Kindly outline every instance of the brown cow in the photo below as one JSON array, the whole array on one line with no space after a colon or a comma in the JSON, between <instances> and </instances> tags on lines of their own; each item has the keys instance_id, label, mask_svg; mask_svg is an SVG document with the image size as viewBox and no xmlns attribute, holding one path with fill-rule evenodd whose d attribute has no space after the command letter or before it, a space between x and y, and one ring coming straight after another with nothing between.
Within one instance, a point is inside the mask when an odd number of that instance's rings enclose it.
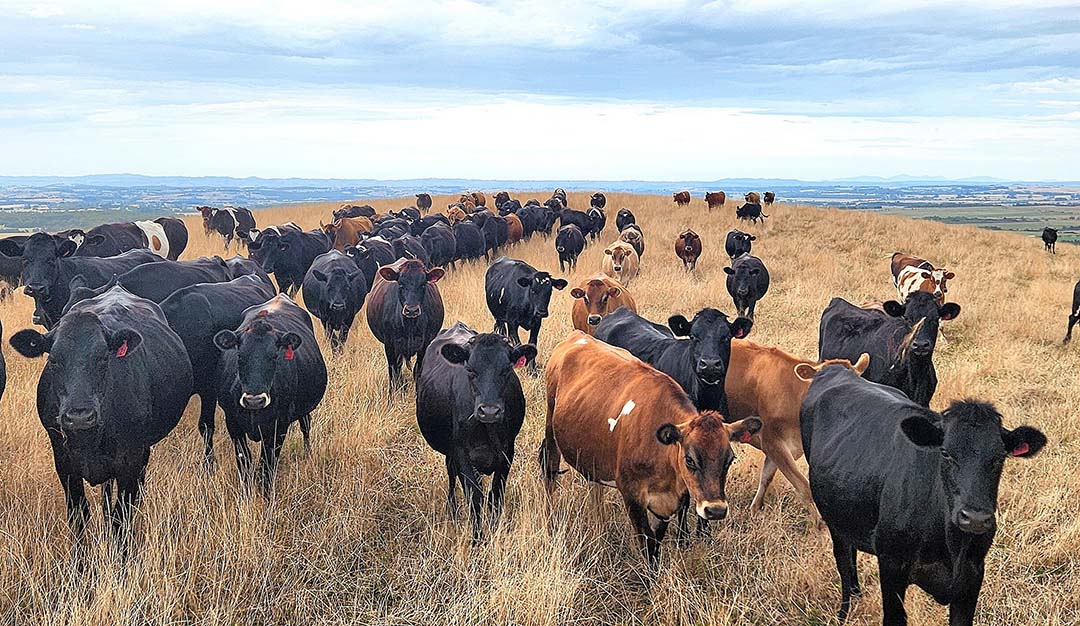
<instances>
[{"instance_id":1,"label":"brown cow","mask_svg":"<svg viewBox=\"0 0 1080 626\"><path fill-rule=\"evenodd\" d=\"M752 204L760 204L760 194L757 192L748 192L744 197L746 202Z\"/></svg>"},{"instance_id":2,"label":"brown cow","mask_svg":"<svg viewBox=\"0 0 1080 626\"><path fill-rule=\"evenodd\" d=\"M673 201L679 206L685 206L690 204L691 200L691 196L689 191L681 191L673 194Z\"/></svg>"},{"instance_id":3,"label":"brown cow","mask_svg":"<svg viewBox=\"0 0 1080 626\"><path fill-rule=\"evenodd\" d=\"M683 262L686 271L693 271L696 267L696 263L702 252L702 242L700 236L695 232L688 229L679 235L675 243L675 253Z\"/></svg>"},{"instance_id":4,"label":"brown cow","mask_svg":"<svg viewBox=\"0 0 1080 626\"><path fill-rule=\"evenodd\" d=\"M775 199L775 193L771 191L767 191L769 192L765 192L763 199L765 205L770 205L774 203Z\"/></svg>"},{"instance_id":5,"label":"brown cow","mask_svg":"<svg viewBox=\"0 0 1080 626\"><path fill-rule=\"evenodd\" d=\"M471 195L472 198L476 207L486 207L486 195L482 192L478 191L476 192L472 192Z\"/></svg>"},{"instance_id":6,"label":"brown cow","mask_svg":"<svg viewBox=\"0 0 1080 626\"><path fill-rule=\"evenodd\" d=\"M815 375L826 365L839 364L849 367L861 375L869 364L869 355L864 353L854 365L845 360L839 359L822 362L800 359L776 348L763 346L747 340L736 339L731 341L731 352L725 384L732 420L758 415L764 425L751 442L767 455L761 469L759 485L751 506L754 510L763 508L763 498L778 468L784 474L808 509L815 524L821 521L811 497L810 487L806 477L796 465L796 461L803 456L800 428L800 412L802 401Z\"/></svg>"},{"instance_id":7,"label":"brown cow","mask_svg":"<svg viewBox=\"0 0 1080 626\"><path fill-rule=\"evenodd\" d=\"M432 206L432 197L427 193L422 193L418 194L415 194L417 208L424 212L429 212Z\"/></svg>"},{"instance_id":8,"label":"brown cow","mask_svg":"<svg viewBox=\"0 0 1080 626\"><path fill-rule=\"evenodd\" d=\"M639 269L639 258L634 247L624 241L618 241L605 248L601 266L601 272L619 281L622 285L629 286L630 282L637 276Z\"/></svg>"},{"instance_id":9,"label":"brown cow","mask_svg":"<svg viewBox=\"0 0 1080 626\"><path fill-rule=\"evenodd\" d=\"M504 217L507 225L507 244L513 244L521 241L524 232L523 225L519 217L515 214L511 213Z\"/></svg>"},{"instance_id":10,"label":"brown cow","mask_svg":"<svg viewBox=\"0 0 1080 626\"><path fill-rule=\"evenodd\" d=\"M591 335L603 317L622 306L626 307L632 311L637 312L636 304L631 294L617 281L603 274L598 274L584 281L569 293L575 299L572 310L572 320L574 328Z\"/></svg>"},{"instance_id":11,"label":"brown cow","mask_svg":"<svg viewBox=\"0 0 1080 626\"><path fill-rule=\"evenodd\" d=\"M562 458L588 480L619 489L650 566L658 567L660 548L669 520L693 497L699 517L706 519L723 519L727 513L725 486L728 468L734 457L730 441L748 442L763 424L756 416L729 424L715 411L698 412L684 391L674 380L620 349L608 345L576 330L553 350L546 369L547 413L545 437L540 450L540 464L550 504Z\"/></svg>"},{"instance_id":12,"label":"brown cow","mask_svg":"<svg viewBox=\"0 0 1080 626\"><path fill-rule=\"evenodd\" d=\"M333 239L335 249L343 253L347 247L357 245L363 235L371 232L373 225L370 219L365 217L355 217L353 218L342 218L330 224L321 224L321 230Z\"/></svg>"},{"instance_id":13,"label":"brown cow","mask_svg":"<svg viewBox=\"0 0 1080 626\"><path fill-rule=\"evenodd\" d=\"M207 206L200 206L196 208L202 216L204 231L205 235L209 237L214 232L210 224L211 219L214 213L214 208Z\"/></svg>"},{"instance_id":14,"label":"brown cow","mask_svg":"<svg viewBox=\"0 0 1080 626\"><path fill-rule=\"evenodd\" d=\"M465 220L467 216L464 206L460 203L455 203L448 206L447 216L450 223L452 225Z\"/></svg>"},{"instance_id":15,"label":"brown cow","mask_svg":"<svg viewBox=\"0 0 1080 626\"><path fill-rule=\"evenodd\" d=\"M503 191L499 191L494 196L494 208L500 208L504 204L510 200L509 192Z\"/></svg>"},{"instance_id":16,"label":"brown cow","mask_svg":"<svg viewBox=\"0 0 1080 626\"><path fill-rule=\"evenodd\" d=\"M718 192L707 192L704 197L704 198L707 203L709 211L715 208L723 208L726 201L726 194L723 190Z\"/></svg>"}]
</instances>

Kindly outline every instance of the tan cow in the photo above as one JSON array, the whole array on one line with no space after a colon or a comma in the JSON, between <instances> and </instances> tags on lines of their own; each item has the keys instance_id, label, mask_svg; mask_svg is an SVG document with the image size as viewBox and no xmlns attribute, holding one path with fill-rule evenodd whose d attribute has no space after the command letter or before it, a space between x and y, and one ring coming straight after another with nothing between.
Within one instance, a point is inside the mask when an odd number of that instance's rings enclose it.
<instances>
[{"instance_id":1,"label":"tan cow","mask_svg":"<svg viewBox=\"0 0 1080 626\"><path fill-rule=\"evenodd\" d=\"M355 217L353 218L342 218L330 224L321 224L322 231L333 238L335 249L343 253L347 247L357 245L363 234L370 233L373 228L371 220L365 217Z\"/></svg>"},{"instance_id":2,"label":"tan cow","mask_svg":"<svg viewBox=\"0 0 1080 626\"><path fill-rule=\"evenodd\" d=\"M624 286L629 286L630 282L639 274L639 257L633 246L623 241L618 241L605 248L601 264L601 271L608 276L617 280Z\"/></svg>"},{"instance_id":3,"label":"tan cow","mask_svg":"<svg viewBox=\"0 0 1080 626\"><path fill-rule=\"evenodd\" d=\"M603 274L598 274L584 281L569 293L574 299L572 311L572 320L574 328L591 335L604 316L623 306L636 313L636 304L631 294L618 281Z\"/></svg>"},{"instance_id":4,"label":"tan cow","mask_svg":"<svg viewBox=\"0 0 1080 626\"><path fill-rule=\"evenodd\" d=\"M746 202L752 204L760 204L760 194L757 192L747 192L744 197Z\"/></svg>"}]
</instances>

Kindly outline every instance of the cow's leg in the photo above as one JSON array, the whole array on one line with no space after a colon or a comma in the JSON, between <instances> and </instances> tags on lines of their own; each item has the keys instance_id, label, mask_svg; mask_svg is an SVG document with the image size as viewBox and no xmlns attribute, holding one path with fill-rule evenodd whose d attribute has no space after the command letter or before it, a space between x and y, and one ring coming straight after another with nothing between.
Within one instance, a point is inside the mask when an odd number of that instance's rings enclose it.
<instances>
[{"instance_id":1,"label":"cow's leg","mask_svg":"<svg viewBox=\"0 0 1080 626\"><path fill-rule=\"evenodd\" d=\"M979 591L981 587L983 575L981 571L978 574L978 580L969 582L970 588L976 591L968 593L964 597L956 599L949 605L949 622L950 626L973 626Z\"/></svg>"},{"instance_id":2,"label":"cow's leg","mask_svg":"<svg viewBox=\"0 0 1080 626\"><path fill-rule=\"evenodd\" d=\"M392 401L396 388L401 384L401 365L402 359L396 352L392 346L388 345L384 345L384 352L387 360L389 379L388 394Z\"/></svg>"},{"instance_id":3,"label":"cow's leg","mask_svg":"<svg viewBox=\"0 0 1080 626\"><path fill-rule=\"evenodd\" d=\"M230 233L223 236L224 242L224 250L227 254L228 252L232 241L233 235Z\"/></svg>"},{"instance_id":4,"label":"cow's leg","mask_svg":"<svg viewBox=\"0 0 1080 626\"><path fill-rule=\"evenodd\" d=\"M550 515L550 499L554 491L562 459L561 452L555 440L551 423L551 415L555 403L549 399L548 406L548 415L545 435L538 452L538 460L545 489L548 495L548 506Z\"/></svg>"},{"instance_id":5,"label":"cow's leg","mask_svg":"<svg viewBox=\"0 0 1080 626\"><path fill-rule=\"evenodd\" d=\"M904 566L889 559L878 556L883 613L883 626L906 626L907 622L906 611L904 607L904 600L908 583L908 573Z\"/></svg>"},{"instance_id":6,"label":"cow's leg","mask_svg":"<svg viewBox=\"0 0 1080 626\"><path fill-rule=\"evenodd\" d=\"M689 548L691 543L688 521L688 513L690 508L691 500L688 492L682 496L677 514L676 523L676 542L679 547L683 549Z\"/></svg>"},{"instance_id":7,"label":"cow's leg","mask_svg":"<svg viewBox=\"0 0 1080 626\"><path fill-rule=\"evenodd\" d=\"M497 527L502 514L505 497L505 489L514 454L514 449L512 443L504 456L503 463L495 471L492 480L491 490L489 494L488 506L489 516L489 526L493 534Z\"/></svg>"},{"instance_id":8,"label":"cow's leg","mask_svg":"<svg viewBox=\"0 0 1080 626\"><path fill-rule=\"evenodd\" d=\"M1080 322L1080 309L1073 314L1070 315L1068 319L1068 326L1067 333L1062 343L1070 343L1072 333L1074 325Z\"/></svg>"},{"instance_id":9,"label":"cow's leg","mask_svg":"<svg viewBox=\"0 0 1080 626\"><path fill-rule=\"evenodd\" d=\"M304 454L306 457L310 457L311 453L310 437L311 423L311 414L307 413L299 418L299 423L303 438Z\"/></svg>"},{"instance_id":10,"label":"cow's leg","mask_svg":"<svg viewBox=\"0 0 1080 626\"><path fill-rule=\"evenodd\" d=\"M116 505L114 498L115 479L109 479L102 483L100 488L101 506L104 521L107 525L111 524L114 518Z\"/></svg>"},{"instance_id":11,"label":"cow's leg","mask_svg":"<svg viewBox=\"0 0 1080 626\"><path fill-rule=\"evenodd\" d=\"M209 473L213 473L215 469L215 461L213 447L213 439L215 428L216 394L212 392L200 393L200 414L198 424L198 428L204 442L204 468Z\"/></svg>"},{"instance_id":12,"label":"cow's leg","mask_svg":"<svg viewBox=\"0 0 1080 626\"><path fill-rule=\"evenodd\" d=\"M260 456L258 479L267 500L271 497L281 449L288 429L288 425L281 425L275 421L275 429L271 432L262 433L262 448Z\"/></svg>"},{"instance_id":13,"label":"cow's leg","mask_svg":"<svg viewBox=\"0 0 1080 626\"><path fill-rule=\"evenodd\" d=\"M115 538L122 557L126 558L131 546L131 541L130 537L135 507L140 498L150 451L147 447L142 453L141 463L120 474L117 478L117 494L116 505L113 510L112 524Z\"/></svg>"},{"instance_id":14,"label":"cow's leg","mask_svg":"<svg viewBox=\"0 0 1080 626\"><path fill-rule=\"evenodd\" d=\"M469 503L470 512L473 534L473 543L478 543L482 537L482 526L481 519L484 499L480 475L472 466L468 458L467 452L460 446L456 446L454 451L456 464L459 471L459 478L463 492Z\"/></svg>"},{"instance_id":15,"label":"cow's leg","mask_svg":"<svg viewBox=\"0 0 1080 626\"><path fill-rule=\"evenodd\" d=\"M852 546L830 529L833 547L833 552L836 565L841 581L841 601L837 620L842 624L846 619L850 611L854 580L856 575L856 565Z\"/></svg>"},{"instance_id":16,"label":"cow's leg","mask_svg":"<svg viewBox=\"0 0 1080 626\"><path fill-rule=\"evenodd\" d=\"M54 440L52 444L54 457L54 464L57 475L64 491L69 526L77 543L81 543L86 523L90 515L88 503L85 496L84 485L82 477L76 473L61 442ZM51 440L53 431L49 430Z\"/></svg>"},{"instance_id":17,"label":"cow's leg","mask_svg":"<svg viewBox=\"0 0 1080 626\"><path fill-rule=\"evenodd\" d=\"M506 321L507 327L507 335L513 345L518 347L521 343L519 332L519 327L517 323L512 324Z\"/></svg>"},{"instance_id":18,"label":"cow's leg","mask_svg":"<svg viewBox=\"0 0 1080 626\"><path fill-rule=\"evenodd\" d=\"M245 489L249 489L251 484L253 463L252 460L252 454L247 443L246 436L242 432L238 435L230 433L234 447L235 454L237 465L238 476L241 484Z\"/></svg>"},{"instance_id":19,"label":"cow's leg","mask_svg":"<svg viewBox=\"0 0 1080 626\"><path fill-rule=\"evenodd\" d=\"M651 569L655 572L659 567L661 541L668 522L660 521L654 526L647 509L629 497L624 497L628 513L638 535L644 555ZM656 528L662 526L662 529L658 535Z\"/></svg>"},{"instance_id":20,"label":"cow's leg","mask_svg":"<svg viewBox=\"0 0 1080 626\"><path fill-rule=\"evenodd\" d=\"M759 482L758 488L751 503L751 509L760 510L764 509L764 498L778 468L776 463L772 459L772 457L766 453L765 459L760 471Z\"/></svg>"},{"instance_id":21,"label":"cow's leg","mask_svg":"<svg viewBox=\"0 0 1080 626\"><path fill-rule=\"evenodd\" d=\"M445 456L445 462L448 478L448 484L447 499L446 503L448 516L452 519L457 519L459 512L456 496L456 482L458 478L458 471L452 454Z\"/></svg>"}]
</instances>

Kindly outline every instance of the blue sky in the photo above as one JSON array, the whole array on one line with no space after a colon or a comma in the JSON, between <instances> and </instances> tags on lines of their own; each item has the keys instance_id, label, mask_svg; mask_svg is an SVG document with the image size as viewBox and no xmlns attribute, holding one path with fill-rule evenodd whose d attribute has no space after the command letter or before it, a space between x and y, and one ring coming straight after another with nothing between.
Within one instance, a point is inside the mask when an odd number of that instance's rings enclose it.
<instances>
[{"instance_id":1,"label":"blue sky","mask_svg":"<svg viewBox=\"0 0 1080 626\"><path fill-rule=\"evenodd\" d=\"M792 2L784 0L696 2L448 1L294 1L0 2L0 174L26 175L107 173L303 177L706 180L729 177L825 179L861 175L989 176L1031 180L1080 179L1080 2Z\"/></svg>"}]
</instances>

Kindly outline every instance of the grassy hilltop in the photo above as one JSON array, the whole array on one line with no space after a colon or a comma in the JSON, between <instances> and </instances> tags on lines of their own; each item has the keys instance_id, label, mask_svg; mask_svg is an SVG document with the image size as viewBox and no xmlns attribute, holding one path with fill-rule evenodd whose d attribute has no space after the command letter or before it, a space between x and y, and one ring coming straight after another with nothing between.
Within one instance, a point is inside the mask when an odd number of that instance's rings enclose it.
<instances>
[{"instance_id":1,"label":"grassy hilltop","mask_svg":"<svg viewBox=\"0 0 1080 626\"><path fill-rule=\"evenodd\" d=\"M761 513L748 511L763 455L744 445L727 483L732 515L686 552L667 543L660 577L647 591L640 580L646 571L617 492L605 489L601 508L574 473L564 474L554 506L554 535L550 534L535 456L544 425L542 380L525 378L528 412L507 492L507 512L500 531L477 548L470 545L468 523L450 523L444 511L446 480L442 457L427 448L416 427L412 392L387 406L385 359L361 315L342 358L328 358L331 384L314 418L312 455L303 459L298 431L289 436L282 459L274 502L241 496L230 445L219 410L216 475L202 473L195 399L177 429L152 452L146 495L135 523L142 550L121 574L112 558L96 508L88 534L95 547L91 570L80 575L70 567L63 497L33 401L42 361L20 358L6 343L12 333L31 324L32 300L20 294L0 305L9 383L0 411L0 600L0 621L21 624L263 623L484 624L829 624L839 603L839 584L827 534L808 527L805 511L779 475ZM708 214L699 196L689 208L676 209L669 197L610 194L604 241L587 249L570 281L572 286L599 269L603 245L615 238L614 213L624 205L635 213L647 236L642 272L631 288L642 314L655 321L708 306L733 311L725 286L723 236L735 226L759 235L753 247L772 273L771 292L760 302L751 339L803 356L816 356L819 314L834 295L857 302L894 297L887 263L891 252L904 249L957 271L948 296L964 308L958 320L946 323L936 359L940 380L935 409L956 398L973 397L994 401L1010 427L1026 422L1043 429L1051 442L1036 460L1008 462L1002 481L998 536L989 557L977 623L1074 625L1080 612L1080 347L1060 345L1080 258L1069 245L1051 257L1037 240L1015 234L872 214L782 204L771 207L765 227L738 225L732 206ZM459 319L484 332L493 326L483 298L484 264L472 264L439 282L447 310L445 326ZM291 221L309 229L328 219L334 205L293 205L255 213L260 226ZM540 340L540 362L571 329L569 289L555 294ZM865 588L850 624L881 623L876 563L863 555L859 562ZM702 235L705 250L695 273L687 275L672 250L675 236L688 226ZM552 241L538 236L506 252L545 270L559 269ZM947 622L946 611L913 587L906 602L913 624ZM184 258L221 253L220 238L206 239L198 217L187 218L191 241ZM411 204L412 197L370 202L381 212ZM587 207L587 195L574 193L570 206ZM436 209L452 200L436 196Z\"/></svg>"}]
</instances>

